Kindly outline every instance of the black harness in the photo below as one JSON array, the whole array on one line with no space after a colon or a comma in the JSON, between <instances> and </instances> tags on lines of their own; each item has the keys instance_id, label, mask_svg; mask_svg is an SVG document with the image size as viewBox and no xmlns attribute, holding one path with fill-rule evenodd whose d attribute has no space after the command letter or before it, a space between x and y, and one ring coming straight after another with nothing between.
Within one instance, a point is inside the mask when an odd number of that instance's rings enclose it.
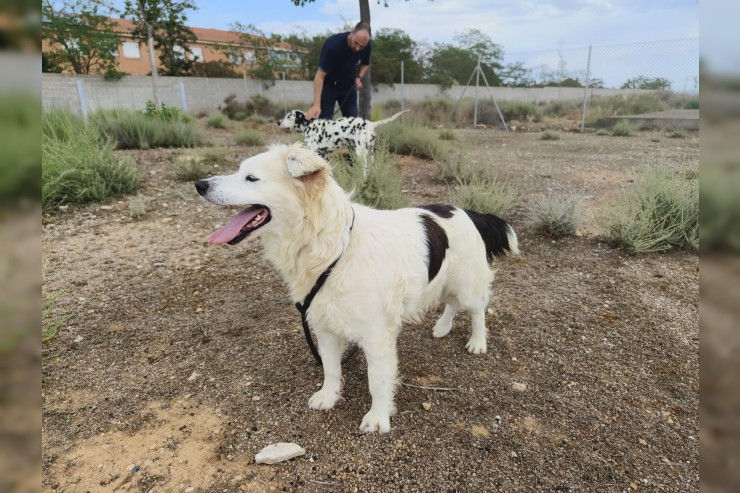
<instances>
[{"instance_id":1,"label":"black harness","mask_svg":"<svg viewBox=\"0 0 740 493\"><path fill-rule=\"evenodd\" d=\"M303 303L297 302L294 304L300 315L305 337L312 354L320 365L322 362L320 355L313 341L310 328L307 321L307 312L314 298L324 284L344 252L342 252L337 258L318 278L315 284L305 299ZM342 359L342 363L346 362L354 355L357 350L357 346L355 344ZM352 223L349 230L351 234L354 223L354 209Z\"/></svg>"}]
</instances>

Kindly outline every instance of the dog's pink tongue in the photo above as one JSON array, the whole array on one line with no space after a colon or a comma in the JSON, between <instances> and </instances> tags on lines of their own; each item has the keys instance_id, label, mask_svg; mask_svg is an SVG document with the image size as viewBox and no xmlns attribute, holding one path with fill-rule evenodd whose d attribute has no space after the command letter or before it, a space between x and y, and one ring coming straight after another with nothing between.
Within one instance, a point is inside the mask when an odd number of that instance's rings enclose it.
<instances>
[{"instance_id":1,"label":"dog's pink tongue","mask_svg":"<svg viewBox=\"0 0 740 493\"><path fill-rule=\"evenodd\" d=\"M242 228L258 214L263 208L256 206L252 206L239 213L225 226L208 235L208 241L212 244L220 244L227 243L235 238L241 232Z\"/></svg>"}]
</instances>

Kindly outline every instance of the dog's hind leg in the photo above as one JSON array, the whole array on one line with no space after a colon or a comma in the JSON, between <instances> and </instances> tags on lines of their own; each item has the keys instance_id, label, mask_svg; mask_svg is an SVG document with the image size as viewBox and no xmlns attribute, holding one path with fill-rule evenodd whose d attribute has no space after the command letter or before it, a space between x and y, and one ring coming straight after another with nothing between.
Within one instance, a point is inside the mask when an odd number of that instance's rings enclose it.
<instances>
[{"instance_id":1,"label":"dog's hind leg","mask_svg":"<svg viewBox=\"0 0 740 493\"><path fill-rule=\"evenodd\" d=\"M361 341L360 345L364 350L368 364L368 376L369 388L372 398L372 404L370 409L363 418L360 427L361 431L386 433L390 431L390 417L395 411L393 402L397 381L397 375L398 359L396 351L396 330L381 331L385 334L385 338L377 338L371 341Z\"/></svg>"},{"instance_id":2,"label":"dog's hind leg","mask_svg":"<svg viewBox=\"0 0 740 493\"><path fill-rule=\"evenodd\" d=\"M452 327L453 319L459 309L457 305L450 303L448 303L445 308L443 315L439 318L434 327L433 332L433 336L436 338L440 338L446 336L450 331Z\"/></svg>"},{"instance_id":3,"label":"dog's hind leg","mask_svg":"<svg viewBox=\"0 0 740 493\"><path fill-rule=\"evenodd\" d=\"M332 333L321 330L315 330L316 334L324 373L324 382L322 388L309 399L309 408L317 410L327 410L332 408L340 397L341 387L341 356L345 345L343 340L338 336Z\"/></svg>"}]
</instances>

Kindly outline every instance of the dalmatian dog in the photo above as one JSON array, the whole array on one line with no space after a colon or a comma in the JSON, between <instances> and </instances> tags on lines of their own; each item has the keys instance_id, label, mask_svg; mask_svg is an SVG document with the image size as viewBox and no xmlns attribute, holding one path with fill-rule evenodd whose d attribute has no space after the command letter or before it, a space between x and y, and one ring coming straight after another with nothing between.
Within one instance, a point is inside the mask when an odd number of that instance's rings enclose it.
<instances>
[{"instance_id":1,"label":"dalmatian dog","mask_svg":"<svg viewBox=\"0 0 740 493\"><path fill-rule=\"evenodd\" d=\"M368 164L368 159L373 150L376 139L375 129L379 126L393 121L409 110L399 112L388 118L377 121L371 121L356 117L343 117L336 120L315 119L307 120L304 113L298 110L291 110L279 123L279 127L287 131L293 130L304 135L304 145L324 158L332 151L345 147L355 152L363 166L363 176L367 176Z\"/></svg>"}]
</instances>

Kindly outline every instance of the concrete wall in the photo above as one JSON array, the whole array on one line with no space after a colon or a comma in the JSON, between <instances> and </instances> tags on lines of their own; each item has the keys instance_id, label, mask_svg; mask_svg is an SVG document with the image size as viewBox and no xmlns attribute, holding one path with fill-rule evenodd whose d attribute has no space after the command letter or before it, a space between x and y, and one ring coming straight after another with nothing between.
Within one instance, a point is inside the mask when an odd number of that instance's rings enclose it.
<instances>
[{"instance_id":1,"label":"concrete wall","mask_svg":"<svg viewBox=\"0 0 740 493\"><path fill-rule=\"evenodd\" d=\"M253 96L259 94L288 109L298 106L309 107L312 97L312 81L278 81L267 89L262 82L249 79L229 79L182 77L158 77L158 92L160 100L166 105L179 107L192 114L213 111L231 94L235 94L238 101L246 101ZM53 74L43 73L42 78L42 103L45 111L59 107L66 108L77 114L82 112L81 93L90 112L100 109L144 109L147 100L152 100L152 78L148 76L128 76L116 81L106 81L102 76ZM583 88L560 88L554 87L532 88L484 87L477 88L479 100L488 100L492 97L499 101L503 100L542 103L560 100L583 100L584 92ZM466 98L474 98L476 93L476 87L455 86L442 93L437 85L411 84L390 86L384 84L378 86L372 97L373 104L380 104L390 100L416 101L446 96L456 101L464 92ZM589 96L608 96L640 91L605 89L589 89Z\"/></svg>"}]
</instances>

